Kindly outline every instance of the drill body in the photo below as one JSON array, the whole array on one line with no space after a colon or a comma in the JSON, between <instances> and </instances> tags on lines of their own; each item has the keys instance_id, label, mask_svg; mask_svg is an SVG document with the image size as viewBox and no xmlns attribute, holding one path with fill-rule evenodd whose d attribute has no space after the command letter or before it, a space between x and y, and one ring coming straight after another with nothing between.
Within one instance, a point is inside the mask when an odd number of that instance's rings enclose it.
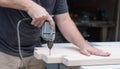
<instances>
[{"instance_id":1,"label":"drill body","mask_svg":"<svg viewBox=\"0 0 120 69\"><path fill-rule=\"evenodd\" d=\"M47 21L45 21L45 22L41 28L41 36L43 39L44 40L45 40L49 49L49 55L51 55L51 49L52 49L55 38L55 23L53 28L50 27L50 23Z\"/></svg>"}]
</instances>

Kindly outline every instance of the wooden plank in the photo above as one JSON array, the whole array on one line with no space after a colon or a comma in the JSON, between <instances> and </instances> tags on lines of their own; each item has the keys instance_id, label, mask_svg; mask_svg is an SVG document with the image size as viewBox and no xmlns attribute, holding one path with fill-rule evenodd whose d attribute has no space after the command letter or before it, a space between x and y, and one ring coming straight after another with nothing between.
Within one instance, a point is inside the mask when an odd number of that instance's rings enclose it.
<instances>
[{"instance_id":1,"label":"wooden plank","mask_svg":"<svg viewBox=\"0 0 120 69\"><path fill-rule=\"evenodd\" d=\"M67 66L74 66L89 65L107 65L116 64L120 64L120 42L93 42L93 45L97 45L94 47L96 47L105 51L107 51L111 53L111 56L109 57L93 56L95 55L89 56L87 56L80 54L79 49L74 45L70 43L64 43L58 44L54 44L54 47L52 49L52 55L49 55L49 51L47 47L46 46L45 44L44 47L39 47L35 48L35 52L34 53L36 58L41 60L45 61L45 62L50 64L51 63L62 63Z\"/></svg>"}]
</instances>

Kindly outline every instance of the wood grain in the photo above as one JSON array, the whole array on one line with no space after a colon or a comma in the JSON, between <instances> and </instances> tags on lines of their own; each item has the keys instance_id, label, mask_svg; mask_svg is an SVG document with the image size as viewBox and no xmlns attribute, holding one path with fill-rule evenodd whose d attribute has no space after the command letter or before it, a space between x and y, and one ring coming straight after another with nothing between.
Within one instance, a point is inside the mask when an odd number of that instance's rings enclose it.
<instances>
[{"instance_id":1,"label":"wood grain","mask_svg":"<svg viewBox=\"0 0 120 69\"><path fill-rule=\"evenodd\" d=\"M62 63L66 65L67 66L74 66L89 65L107 65L120 64L120 42L94 42L90 44L93 45L97 45L94 47L96 47L103 50L104 51L110 52L111 54L111 56L109 57L105 57L90 55L92 56L87 56L80 54L79 49L74 45L70 43L66 43L54 44L53 48L52 49L52 53L53 54L49 55L49 50L46 45L46 44L42 46L44 47L36 47L35 50L34 55L37 59L45 61L47 63Z\"/></svg>"}]
</instances>

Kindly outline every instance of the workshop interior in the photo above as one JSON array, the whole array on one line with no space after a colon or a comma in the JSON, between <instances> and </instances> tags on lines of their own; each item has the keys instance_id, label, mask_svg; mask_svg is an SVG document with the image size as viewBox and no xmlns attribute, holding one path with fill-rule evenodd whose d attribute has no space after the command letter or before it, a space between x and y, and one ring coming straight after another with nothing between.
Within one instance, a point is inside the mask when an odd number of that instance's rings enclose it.
<instances>
[{"instance_id":1,"label":"workshop interior","mask_svg":"<svg viewBox=\"0 0 120 69\"><path fill-rule=\"evenodd\" d=\"M120 40L119 31L120 30L119 25L119 6L118 1L120 0L67 0L69 8L70 15L73 20L82 34L85 38L86 40L91 41L115 41ZM56 38L55 42L67 42L61 34L60 34L58 29L57 28Z\"/></svg>"},{"instance_id":2,"label":"workshop interior","mask_svg":"<svg viewBox=\"0 0 120 69\"><path fill-rule=\"evenodd\" d=\"M104 42L119 41L120 39L120 17L119 19L120 15L120 0L67 0L68 5L69 9L69 12L72 19L75 23L78 29L87 41L92 42ZM58 43L68 43L68 42L62 35L57 27L56 28L56 34L55 41L53 42ZM120 69L120 66L111 66L113 65L109 66L103 66L105 65L102 66L84 67L80 69ZM47 64L47 69L66 69L65 67L59 64ZM72 69L78 69L76 68L69 68ZM68 67L67 69L69 69Z\"/></svg>"}]
</instances>

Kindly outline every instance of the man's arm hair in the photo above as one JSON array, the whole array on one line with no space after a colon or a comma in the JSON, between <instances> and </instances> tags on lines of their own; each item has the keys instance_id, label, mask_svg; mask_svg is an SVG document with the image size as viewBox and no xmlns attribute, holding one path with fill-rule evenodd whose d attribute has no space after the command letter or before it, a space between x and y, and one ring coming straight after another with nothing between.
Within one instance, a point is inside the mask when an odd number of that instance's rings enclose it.
<instances>
[{"instance_id":1,"label":"man's arm hair","mask_svg":"<svg viewBox=\"0 0 120 69\"><path fill-rule=\"evenodd\" d=\"M36 3L32 0L0 0L0 7L4 7L11 8L15 9L22 10L28 13L28 14L32 19L32 20L31 24L37 27L41 27L46 19L47 20L50 22L51 27L52 27L54 23L53 20L49 14L44 7L43 7Z\"/></svg>"},{"instance_id":2,"label":"man's arm hair","mask_svg":"<svg viewBox=\"0 0 120 69\"><path fill-rule=\"evenodd\" d=\"M28 10L31 6L37 4L31 0L0 0L0 7L12 8L21 10L25 11L29 11Z\"/></svg>"}]
</instances>

